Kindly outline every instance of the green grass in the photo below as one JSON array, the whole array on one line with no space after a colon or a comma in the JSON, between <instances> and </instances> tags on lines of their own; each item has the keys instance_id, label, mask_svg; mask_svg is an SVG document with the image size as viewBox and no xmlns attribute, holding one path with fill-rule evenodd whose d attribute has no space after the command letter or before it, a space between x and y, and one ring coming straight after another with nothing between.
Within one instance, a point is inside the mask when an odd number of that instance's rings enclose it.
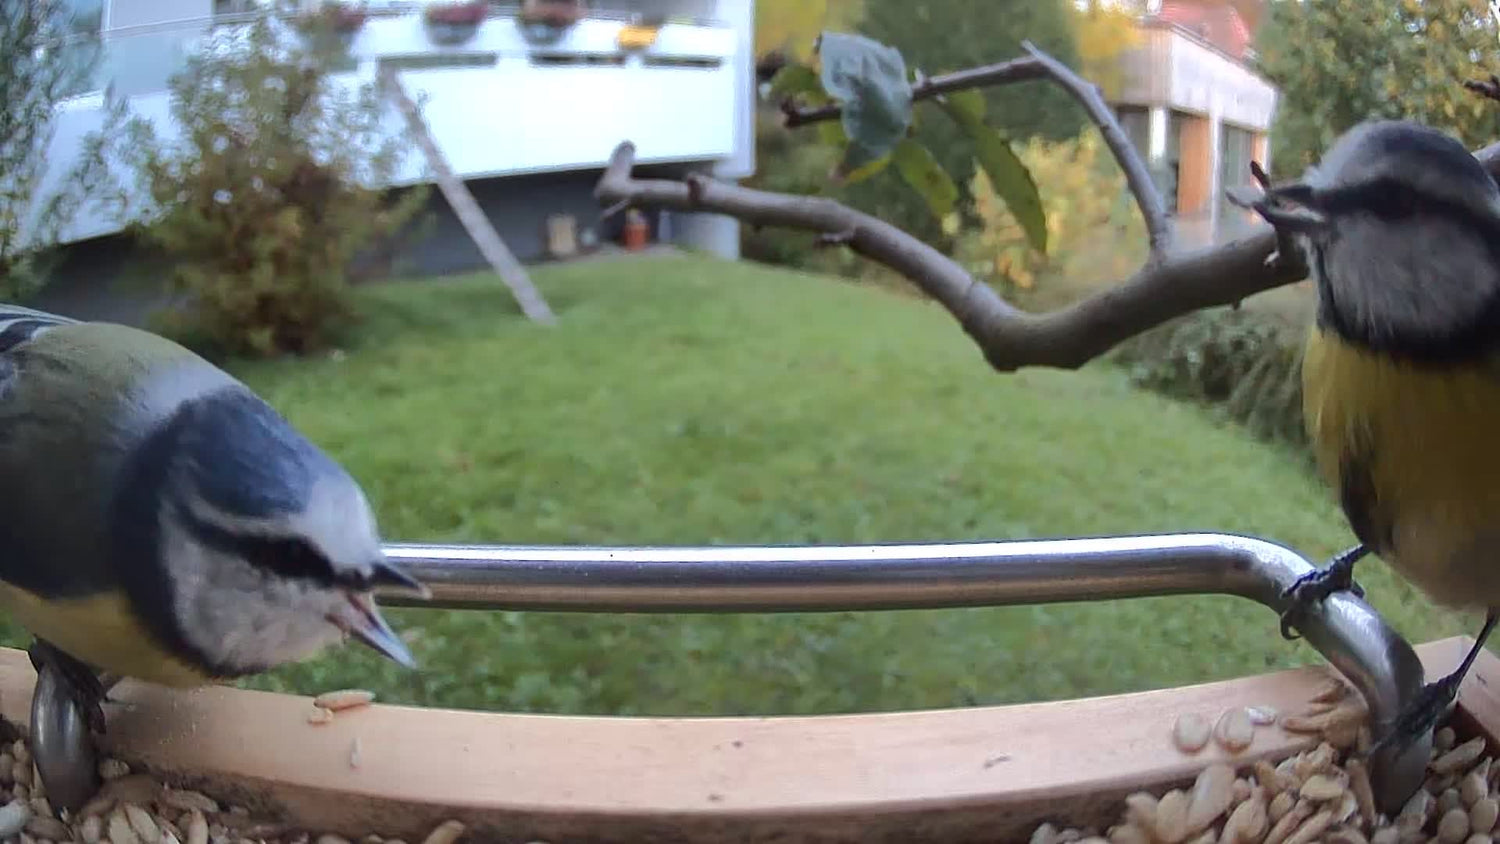
<instances>
[{"instance_id":1,"label":"green grass","mask_svg":"<svg viewBox=\"0 0 1500 844\"><path fill-rule=\"evenodd\" d=\"M523 543L779 543L986 539L1214 529L1266 536L1322 557L1350 540L1327 492L1290 455L1257 442L1196 408L1132 390L1112 367L995 375L946 313L908 298L806 275L688 256L560 265L534 272L561 325L543 330L520 319L504 288L490 276L382 285L360 293L367 320L345 358L236 366L239 373L364 482L391 540ZM254 682L261 687L315 691L348 684L374 688L384 700L516 711L640 714L816 713L1041 700L1186 684L1314 661L1310 647L1280 640L1273 613L1240 599L1206 597L966 610L735 616L597 616L548 613L393 611L393 623L408 634L423 670L405 673L351 646ZM1374 604L1413 642L1468 629L1468 623L1434 611L1375 560L1359 575Z\"/></svg>"}]
</instances>

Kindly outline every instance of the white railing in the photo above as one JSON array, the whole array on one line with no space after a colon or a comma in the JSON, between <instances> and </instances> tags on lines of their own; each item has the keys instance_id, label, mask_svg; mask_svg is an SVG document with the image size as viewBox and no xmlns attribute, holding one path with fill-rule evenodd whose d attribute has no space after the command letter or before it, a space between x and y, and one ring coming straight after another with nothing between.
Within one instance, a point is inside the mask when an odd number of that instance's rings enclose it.
<instances>
[{"instance_id":1,"label":"white railing","mask_svg":"<svg viewBox=\"0 0 1500 844\"><path fill-rule=\"evenodd\" d=\"M348 68L334 77L349 85L372 81L380 64L400 65L404 83L413 96L426 98L423 115L456 174L465 179L603 167L615 145L627 138L636 144L642 162L730 162L746 176L753 136L749 126L753 107L746 33L725 25L664 23L649 48L624 51L617 42L624 23L619 19L585 18L545 45L530 42L514 18L492 13L466 42L452 46L434 43L414 3L395 9L375 9L348 41ZM176 137L167 90L168 80L210 35L245 25L248 16L235 15L118 28L106 32L95 89L62 103L48 155L47 188L76 157L86 135L104 125L103 89L112 84L115 94L129 98L132 112L153 122L164 137ZM122 223L91 211L78 215L62 234L65 242L117 232ZM431 181L421 155L409 154L392 182L398 185ZM387 125L393 134L405 130L393 109Z\"/></svg>"}]
</instances>

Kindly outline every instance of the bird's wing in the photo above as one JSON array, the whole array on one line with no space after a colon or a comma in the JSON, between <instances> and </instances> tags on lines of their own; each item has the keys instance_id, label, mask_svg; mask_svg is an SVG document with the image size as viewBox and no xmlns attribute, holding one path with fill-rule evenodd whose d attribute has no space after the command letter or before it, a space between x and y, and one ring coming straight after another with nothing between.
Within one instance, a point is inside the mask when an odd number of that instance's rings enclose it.
<instances>
[{"instance_id":1,"label":"bird's wing","mask_svg":"<svg viewBox=\"0 0 1500 844\"><path fill-rule=\"evenodd\" d=\"M114 426L107 394L98 383L112 364L107 353L67 354L78 343L53 331L91 325L78 320L15 305L0 305L0 581L43 595L88 594L108 587L110 580L103 519L110 493L107 480L119 457L108 453Z\"/></svg>"}]
</instances>

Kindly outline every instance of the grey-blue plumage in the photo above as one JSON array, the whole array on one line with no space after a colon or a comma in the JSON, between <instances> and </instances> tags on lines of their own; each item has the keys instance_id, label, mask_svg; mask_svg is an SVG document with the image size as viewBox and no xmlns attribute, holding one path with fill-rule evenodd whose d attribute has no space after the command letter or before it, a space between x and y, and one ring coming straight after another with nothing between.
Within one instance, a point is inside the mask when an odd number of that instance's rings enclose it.
<instances>
[{"instance_id":1,"label":"grey-blue plumage","mask_svg":"<svg viewBox=\"0 0 1500 844\"><path fill-rule=\"evenodd\" d=\"M420 588L382 555L373 513L354 479L241 382L182 346L148 332L119 325L83 322L14 306L0 306L0 603L34 633L92 668L178 686L253 673L300 658L349 632L403 663L411 659L376 611L369 590L382 583Z\"/></svg>"}]
</instances>

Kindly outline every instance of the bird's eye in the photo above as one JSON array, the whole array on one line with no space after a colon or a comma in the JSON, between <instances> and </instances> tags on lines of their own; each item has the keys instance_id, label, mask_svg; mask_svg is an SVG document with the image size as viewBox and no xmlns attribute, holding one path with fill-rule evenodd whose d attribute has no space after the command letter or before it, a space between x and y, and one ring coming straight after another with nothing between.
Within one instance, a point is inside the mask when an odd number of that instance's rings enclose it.
<instances>
[{"instance_id":1,"label":"bird's eye","mask_svg":"<svg viewBox=\"0 0 1500 844\"><path fill-rule=\"evenodd\" d=\"M1375 212L1379 215L1387 218L1407 216L1415 212L1418 201L1416 193L1403 185L1391 184L1383 187L1376 196L1374 207Z\"/></svg>"},{"instance_id":2,"label":"bird's eye","mask_svg":"<svg viewBox=\"0 0 1500 844\"><path fill-rule=\"evenodd\" d=\"M326 557L304 540L280 538L257 538L243 543L242 552L253 564L289 577L300 578L326 579L332 576L332 568Z\"/></svg>"}]
</instances>

